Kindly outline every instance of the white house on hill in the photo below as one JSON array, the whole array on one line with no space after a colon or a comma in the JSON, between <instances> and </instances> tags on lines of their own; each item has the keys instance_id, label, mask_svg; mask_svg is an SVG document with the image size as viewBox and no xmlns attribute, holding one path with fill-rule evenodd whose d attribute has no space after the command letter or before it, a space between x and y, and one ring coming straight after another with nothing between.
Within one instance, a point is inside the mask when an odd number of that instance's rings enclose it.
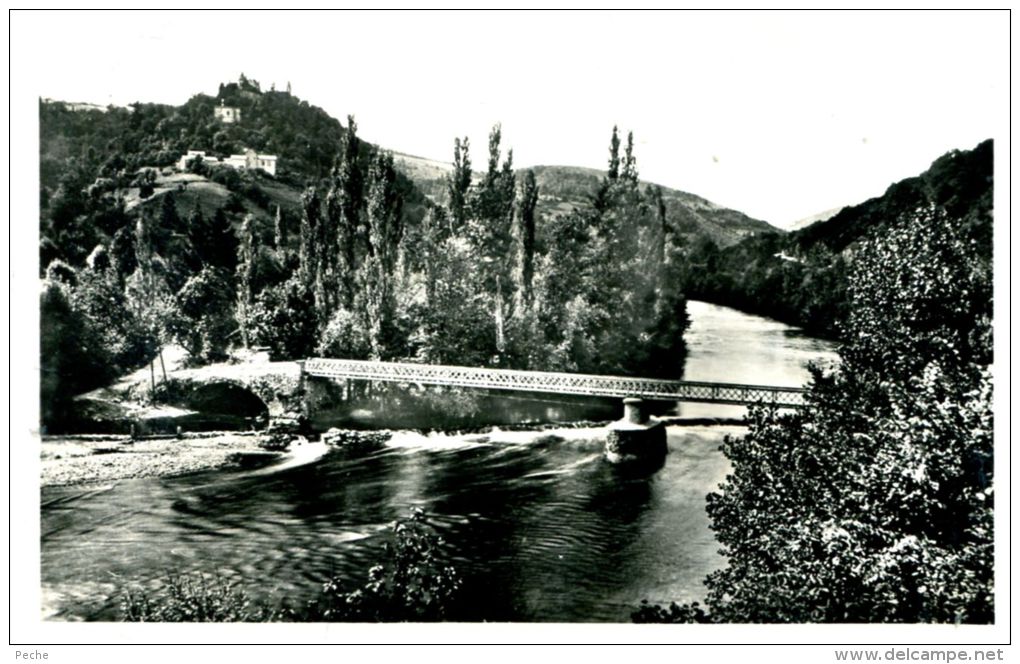
<instances>
[{"instance_id":1,"label":"white house on hill","mask_svg":"<svg viewBox=\"0 0 1020 664\"><path fill-rule=\"evenodd\" d=\"M221 100L221 105L214 108L214 116L222 122L227 124L240 122L241 118L241 112L240 108L234 107L226 107Z\"/></svg>"},{"instance_id":2,"label":"white house on hill","mask_svg":"<svg viewBox=\"0 0 1020 664\"><path fill-rule=\"evenodd\" d=\"M244 154L234 154L222 160L208 155L203 151L190 150L180 158L177 165L180 170L186 170L189 163L199 157L205 162L211 165L223 165L242 170L253 170L260 169L271 175L275 176L278 156L261 154L251 149L247 149Z\"/></svg>"}]
</instances>

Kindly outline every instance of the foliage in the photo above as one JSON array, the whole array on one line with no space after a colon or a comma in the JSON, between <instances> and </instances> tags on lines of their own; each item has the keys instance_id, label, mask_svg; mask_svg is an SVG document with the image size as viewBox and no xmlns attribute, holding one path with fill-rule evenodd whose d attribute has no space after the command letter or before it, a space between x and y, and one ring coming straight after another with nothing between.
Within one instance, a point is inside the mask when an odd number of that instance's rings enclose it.
<instances>
[{"instance_id":1,"label":"foliage","mask_svg":"<svg viewBox=\"0 0 1020 664\"><path fill-rule=\"evenodd\" d=\"M428 525L426 516L421 509L415 508L409 518L397 521L393 528L393 541L385 547L390 566L378 565L370 568L368 580L358 588L348 591L342 579L332 578L324 585L321 600L313 607L313 613L318 620L373 622L408 621L422 622L443 620L448 617L448 612L461 586L460 576L454 568L443 563L441 549L443 542Z\"/></svg>"},{"instance_id":2,"label":"foliage","mask_svg":"<svg viewBox=\"0 0 1020 664\"><path fill-rule=\"evenodd\" d=\"M269 346L276 360L298 359L310 357L315 346L317 324L311 293L298 277L292 277L281 284L267 288L257 295L247 311L246 322L252 344Z\"/></svg>"},{"instance_id":3,"label":"foliage","mask_svg":"<svg viewBox=\"0 0 1020 664\"><path fill-rule=\"evenodd\" d=\"M225 273L220 268L206 267L191 278L174 297L167 326L170 337L184 348L194 360L211 362L225 359L230 336L236 329L233 289Z\"/></svg>"},{"instance_id":4,"label":"foliage","mask_svg":"<svg viewBox=\"0 0 1020 664\"><path fill-rule=\"evenodd\" d=\"M320 356L350 359L367 359L371 353L371 347L364 323L354 313L347 309L341 308L335 312L322 333L316 351Z\"/></svg>"},{"instance_id":5,"label":"foliage","mask_svg":"<svg viewBox=\"0 0 1020 664\"><path fill-rule=\"evenodd\" d=\"M41 335L40 379L41 385L42 424L51 430L61 427L69 418L72 397L102 384L114 375L114 365L103 343L99 330L81 311L73 307L68 284L48 280L43 282L40 300Z\"/></svg>"},{"instance_id":6,"label":"foliage","mask_svg":"<svg viewBox=\"0 0 1020 664\"><path fill-rule=\"evenodd\" d=\"M727 440L723 448L734 467L719 493L709 495L708 510L729 565L708 577L707 618L691 607L640 609L635 619L689 620L705 618L716 622L949 622L986 623L993 620L993 493L991 386L990 256L979 252L965 225L942 210L923 208L861 247L850 277L850 312L840 369L828 375L816 369L810 391L811 408L789 416L754 408L746 437Z\"/></svg>"},{"instance_id":7,"label":"foliage","mask_svg":"<svg viewBox=\"0 0 1020 664\"><path fill-rule=\"evenodd\" d=\"M253 602L245 592L228 580L214 576L210 577L204 574L186 575L168 574L164 583L155 593L136 588L127 588L121 593L120 606L122 620L132 622L261 622L275 619L275 615L265 607Z\"/></svg>"},{"instance_id":8,"label":"foliage","mask_svg":"<svg viewBox=\"0 0 1020 664\"><path fill-rule=\"evenodd\" d=\"M126 294L119 284L116 273L111 267L102 268L102 259L97 259L92 266L78 271L77 286L71 290L71 304L96 331L103 349L111 364L110 370L117 373L124 373L144 364L153 354L157 341L152 331L130 306ZM94 252L94 256L103 256L102 252Z\"/></svg>"},{"instance_id":9,"label":"foliage","mask_svg":"<svg viewBox=\"0 0 1020 664\"><path fill-rule=\"evenodd\" d=\"M224 210L221 208L216 210L211 218L205 217L200 210L196 210L190 217L188 225L188 236L198 255L202 265L222 269L231 275L235 272L238 260L239 241Z\"/></svg>"}]
</instances>

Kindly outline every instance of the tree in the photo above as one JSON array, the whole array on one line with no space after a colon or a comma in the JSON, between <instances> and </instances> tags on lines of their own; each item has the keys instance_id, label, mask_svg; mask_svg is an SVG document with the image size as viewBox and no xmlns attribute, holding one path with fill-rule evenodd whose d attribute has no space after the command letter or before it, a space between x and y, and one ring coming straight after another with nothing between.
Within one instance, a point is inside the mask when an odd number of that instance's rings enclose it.
<instances>
[{"instance_id":1,"label":"tree","mask_svg":"<svg viewBox=\"0 0 1020 664\"><path fill-rule=\"evenodd\" d=\"M238 254L237 277L238 290L237 299L237 308L243 346L248 349L250 338L248 324L249 312L255 296L256 260L258 253L258 234L255 227L255 218L251 215L247 215L242 224Z\"/></svg>"},{"instance_id":2,"label":"tree","mask_svg":"<svg viewBox=\"0 0 1020 664\"><path fill-rule=\"evenodd\" d=\"M513 203L515 191L515 177L512 166L512 151L508 151L506 159L500 168L501 148L501 128L498 123L490 130L488 165L485 177L470 198L470 217L467 224L468 234L480 258L481 265L482 287L491 301L497 350L502 353L506 345L505 322L508 317L506 306L508 299L504 295L504 289L510 290L510 274L513 258L511 250L511 230Z\"/></svg>"},{"instance_id":3,"label":"tree","mask_svg":"<svg viewBox=\"0 0 1020 664\"><path fill-rule=\"evenodd\" d=\"M535 211L538 199L538 188L533 171L526 171L515 202L512 234L515 246L514 255L515 260L514 273L515 299L515 311L518 316L531 307L533 300L533 284L535 265L536 222Z\"/></svg>"},{"instance_id":4,"label":"tree","mask_svg":"<svg viewBox=\"0 0 1020 664\"><path fill-rule=\"evenodd\" d=\"M314 306L313 294L296 274L282 284L267 288L257 295L248 309L243 323L247 330L253 343L268 346L276 360L302 359L311 356L315 348L318 324Z\"/></svg>"},{"instance_id":5,"label":"tree","mask_svg":"<svg viewBox=\"0 0 1020 664\"><path fill-rule=\"evenodd\" d=\"M189 218L188 227L188 235L202 265L209 267L217 267L232 275L237 267L238 245L237 236L223 208L218 208L211 219L205 218L200 209L196 209Z\"/></svg>"},{"instance_id":6,"label":"tree","mask_svg":"<svg viewBox=\"0 0 1020 664\"><path fill-rule=\"evenodd\" d=\"M281 208L277 204L274 222L274 246L278 253L286 250L287 236L287 230L284 217Z\"/></svg>"},{"instance_id":7,"label":"tree","mask_svg":"<svg viewBox=\"0 0 1020 664\"><path fill-rule=\"evenodd\" d=\"M708 511L729 565L708 578L707 612L697 607L642 607L635 619L731 622L928 622L985 623L993 621L993 471L991 391L990 257L976 251L961 222L941 210L924 208L861 245L850 274L850 306L839 369L827 374L815 369L809 395L810 408L790 415L754 408L747 435L724 443L734 471L718 492L709 496Z\"/></svg>"},{"instance_id":8,"label":"tree","mask_svg":"<svg viewBox=\"0 0 1020 664\"><path fill-rule=\"evenodd\" d=\"M403 232L402 217L402 199L396 188L396 174L391 153L380 153L374 160L370 169L366 215L369 227L369 250L362 267L365 305L373 357L379 359L386 357L394 350L395 338L395 300L392 281L397 259L398 249Z\"/></svg>"},{"instance_id":9,"label":"tree","mask_svg":"<svg viewBox=\"0 0 1020 664\"><path fill-rule=\"evenodd\" d=\"M110 266L101 244L91 254L87 267L76 272L76 285L69 293L72 305L94 328L113 372L124 373L144 364L157 341L129 305L128 298L115 270Z\"/></svg>"},{"instance_id":10,"label":"tree","mask_svg":"<svg viewBox=\"0 0 1020 664\"><path fill-rule=\"evenodd\" d=\"M360 154L361 145L356 133L357 127L354 116L348 116L348 124L338 164L334 170L332 184L326 198L327 219L334 229L336 250L335 257L336 285L339 289L339 302L346 307L352 307L355 290L354 277L367 251L368 239L361 216L364 200L364 177ZM324 315L328 319L330 311L325 311ZM333 238L325 238L326 242Z\"/></svg>"},{"instance_id":11,"label":"tree","mask_svg":"<svg viewBox=\"0 0 1020 664\"><path fill-rule=\"evenodd\" d=\"M629 131L627 137L627 141L623 166L623 170L621 176L628 186L636 187L638 183L638 173L636 167L636 158L633 151L634 143L633 131Z\"/></svg>"},{"instance_id":12,"label":"tree","mask_svg":"<svg viewBox=\"0 0 1020 664\"><path fill-rule=\"evenodd\" d=\"M620 176L620 166L619 149L620 143L617 126L614 125L611 138L610 147L610 156L608 166L607 178L611 181L615 181Z\"/></svg>"},{"instance_id":13,"label":"tree","mask_svg":"<svg viewBox=\"0 0 1020 664\"><path fill-rule=\"evenodd\" d=\"M317 262L317 253L319 249L316 242L316 237L320 214L320 202L315 188L309 187L302 194L302 216L300 228L300 237L299 260L301 277L306 286L310 289L314 285Z\"/></svg>"},{"instance_id":14,"label":"tree","mask_svg":"<svg viewBox=\"0 0 1020 664\"><path fill-rule=\"evenodd\" d=\"M159 357L165 380L165 366L162 359L162 345L165 337L167 316L172 295L168 278L169 271L165 262L156 252L157 238L151 218L143 214L136 223L135 240L135 250L136 268L126 283L126 291L128 306L144 330L144 336L152 345L146 349L145 357L151 358L150 372L152 395L155 396L155 378L154 363L157 355Z\"/></svg>"},{"instance_id":15,"label":"tree","mask_svg":"<svg viewBox=\"0 0 1020 664\"><path fill-rule=\"evenodd\" d=\"M112 362L106 352L98 331L87 316L73 307L68 292L70 287L64 283L47 279L43 284L40 301L41 345L40 349L41 419L43 425L50 433L63 427L72 415L72 398L82 392L99 386L114 375Z\"/></svg>"},{"instance_id":16,"label":"tree","mask_svg":"<svg viewBox=\"0 0 1020 664\"><path fill-rule=\"evenodd\" d=\"M229 278L220 268L206 267L189 279L181 290L175 295L172 309L169 316L168 331L172 339L181 345L194 360L211 362L225 359L230 337L237 328L237 321L234 315L235 298Z\"/></svg>"},{"instance_id":17,"label":"tree","mask_svg":"<svg viewBox=\"0 0 1020 664\"><path fill-rule=\"evenodd\" d=\"M449 200L448 204L450 215L451 231L455 233L460 232L466 222L466 216L467 196L471 183L472 174L469 153L469 141L466 136L462 142L460 138L455 139L454 148L453 170L448 177L447 186Z\"/></svg>"}]
</instances>

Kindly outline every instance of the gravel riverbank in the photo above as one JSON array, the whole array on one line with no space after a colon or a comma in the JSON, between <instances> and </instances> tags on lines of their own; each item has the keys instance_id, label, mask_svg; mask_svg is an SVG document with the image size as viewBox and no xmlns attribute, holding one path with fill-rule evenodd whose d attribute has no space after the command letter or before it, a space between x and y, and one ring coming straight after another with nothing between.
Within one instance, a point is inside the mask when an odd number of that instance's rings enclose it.
<instances>
[{"instance_id":1,"label":"gravel riverbank","mask_svg":"<svg viewBox=\"0 0 1020 664\"><path fill-rule=\"evenodd\" d=\"M249 433L225 432L212 434L186 435L180 439L168 438L131 441L128 436L52 436L43 438L41 454L41 487L101 484L116 480L146 477L167 477L235 465L237 453L262 450L258 445L259 437Z\"/></svg>"}]
</instances>

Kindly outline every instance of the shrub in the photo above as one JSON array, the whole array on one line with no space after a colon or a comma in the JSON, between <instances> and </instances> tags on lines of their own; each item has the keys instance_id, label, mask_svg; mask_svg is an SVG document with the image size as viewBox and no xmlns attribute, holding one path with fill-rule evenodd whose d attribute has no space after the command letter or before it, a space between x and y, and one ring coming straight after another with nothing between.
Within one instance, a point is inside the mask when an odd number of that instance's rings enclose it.
<instances>
[{"instance_id":1,"label":"shrub","mask_svg":"<svg viewBox=\"0 0 1020 664\"><path fill-rule=\"evenodd\" d=\"M321 599L310 608L315 620L388 622L401 621L437 621L446 618L455 597L461 586L461 579L453 567L442 564L440 552L442 541L429 526L424 512L416 507L409 518L397 521L393 527L393 540L386 549L391 566L378 565L369 569L369 578L361 587L347 590L342 579L335 577L324 584Z\"/></svg>"},{"instance_id":2,"label":"shrub","mask_svg":"<svg viewBox=\"0 0 1020 664\"><path fill-rule=\"evenodd\" d=\"M123 620L134 622L261 622L273 619L274 614L263 605L253 602L245 592L232 583L219 577L196 574L190 576L169 574L161 587L154 592L128 588L122 592L120 607Z\"/></svg>"}]
</instances>

